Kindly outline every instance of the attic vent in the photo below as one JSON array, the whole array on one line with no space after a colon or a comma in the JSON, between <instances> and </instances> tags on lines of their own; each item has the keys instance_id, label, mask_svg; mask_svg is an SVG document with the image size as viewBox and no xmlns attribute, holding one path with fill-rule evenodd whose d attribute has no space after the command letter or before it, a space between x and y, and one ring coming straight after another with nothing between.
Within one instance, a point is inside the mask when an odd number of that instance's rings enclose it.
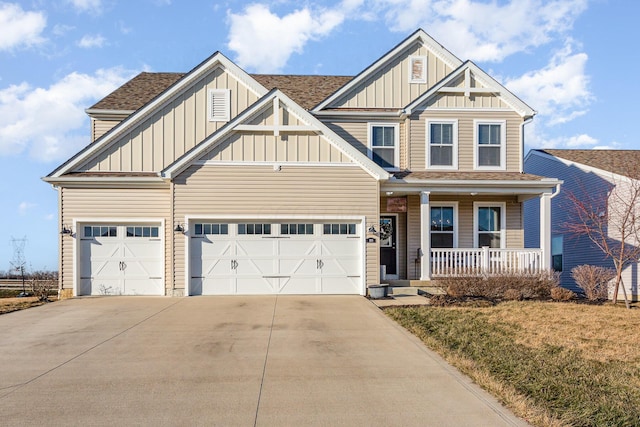
<instances>
[{"instance_id":1,"label":"attic vent","mask_svg":"<svg viewBox=\"0 0 640 427\"><path fill-rule=\"evenodd\" d=\"M208 117L209 121L223 121L225 122L230 120L230 89L208 89Z\"/></svg>"},{"instance_id":2,"label":"attic vent","mask_svg":"<svg viewBox=\"0 0 640 427\"><path fill-rule=\"evenodd\" d=\"M426 83L427 60L426 56L410 56L409 79L410 83Z\"/></svg>"}]
</instances>

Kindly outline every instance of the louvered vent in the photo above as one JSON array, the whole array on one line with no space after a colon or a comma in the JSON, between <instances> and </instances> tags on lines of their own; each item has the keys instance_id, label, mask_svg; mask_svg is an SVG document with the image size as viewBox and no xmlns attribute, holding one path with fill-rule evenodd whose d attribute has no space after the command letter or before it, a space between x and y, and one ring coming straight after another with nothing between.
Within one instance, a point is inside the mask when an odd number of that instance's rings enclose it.
<instances>
[{"instance_id":1,"label":"louvered vent","mask_svg":"<svg viewBox=\"0 0 640 427\"><path fill-rule=\"evenodd\" d=\"M226 89L210 89L208 92L209 106L208 104L209 112L209 121L229 121L230 117L230 90Z\"/></svg>"}]
</instances>

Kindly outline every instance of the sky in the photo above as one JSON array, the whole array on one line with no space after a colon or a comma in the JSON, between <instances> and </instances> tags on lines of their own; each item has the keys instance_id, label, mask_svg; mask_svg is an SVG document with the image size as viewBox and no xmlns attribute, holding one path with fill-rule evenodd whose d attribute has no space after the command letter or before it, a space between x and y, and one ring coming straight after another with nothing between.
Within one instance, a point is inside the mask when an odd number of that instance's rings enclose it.
<instances>
[{"instance_id":1,"label":"sky","mask_svg":"<svg viewBox=\"0 0 640 427\"><path fill-rule=\"evenodd\" d=\"M57 270L58 230L57 192L41 179L91 141L89 120L84 110L139 72L187 72L218 50L250 73L356 75L420 27L463 61L469 58L539 112L533 122L526 127L526 148L640 149L634 125L640 88L632 72L640 59L636 45L640 2L615 0L351 0L320 1L282 0L265 1L153 0L54 0L0 1L0 219L0 271L9 271L16 247L24 239L24 259L31 270Z\"/></svg>"}]
</instances>

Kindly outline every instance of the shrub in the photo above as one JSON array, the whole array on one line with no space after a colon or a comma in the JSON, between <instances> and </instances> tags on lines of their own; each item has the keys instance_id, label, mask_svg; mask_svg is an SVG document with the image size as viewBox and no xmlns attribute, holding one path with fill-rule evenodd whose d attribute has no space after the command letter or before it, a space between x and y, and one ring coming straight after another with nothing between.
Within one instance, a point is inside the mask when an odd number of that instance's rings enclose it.
<instances>
[{"instance_id":1,"label":"shrub","mask_svg":"<svg viewBox=\"0 0 640 427\"><path fill-rule=\"evenodd\" d=\"M513 273L507 273L490 276L468 275L446 277L438 280L439 285L445 290L447 295L455 298L478 297L494 300L547 299L551 297L551 289L558 286L558 274L549 272L545 272L535 275L528 275Z\"/></svg>"},{"instance_id":2,"label":"shrub","mask_svg":"<svg viewBox=\"0 0 640 427\"><path fill-rule=\"evenodd\" d=\"M571 269L571 275L577 284L584 292L587 299L594 301L604 300L608 299L608 283L615 275L614 270L602 267L590 265L581 265Z\"/></svg>"},{"instance_id":3,"label":"shrub","mask_svg":"<svg viewBox=\"0 0 640 427\"><path fill-rule=\"evenodd\" d=\"M58 286L58 277L57 272L43 271L36 271L30 275L30 283L33 294L38 297L40 301L48 302L48 298L51 293Z\"/></svg>"},{"instance_id":4,"label":"shrub","mask_svg":"<svg viewBox=\"0 0 640 427\"><path fill-rule=\"evenodd\" d=\"M556 301L567 301L572 299L576 297L575 293L568 289L557 286L558 287L555 287L551 288L551 298Z\"/></svg>"}]
</instances>

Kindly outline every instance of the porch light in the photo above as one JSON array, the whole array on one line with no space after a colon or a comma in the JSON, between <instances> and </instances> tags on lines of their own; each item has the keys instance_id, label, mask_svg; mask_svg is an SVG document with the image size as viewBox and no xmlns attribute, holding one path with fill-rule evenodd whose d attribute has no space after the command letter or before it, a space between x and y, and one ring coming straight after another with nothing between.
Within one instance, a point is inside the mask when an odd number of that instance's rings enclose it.
<instances>
[{"instance_id":1,"label":"porch light","mask_svg":"<svg viewBox=\"0 0 640 427\"><path fill-rule=\"evenodd\" d=\"M71 235L72 233L72 232L71 228L67 228L67 226L63 224L62 229L60 232L61 235Z\"/></svg>"},{"instance_id":2,"label":"porch light","mask_svg":"<svg viewBox=\"0 0 640 427\"><path fill-rule=\"evenodd\" d=\"M185 231L184 226L181 224L179 223L175 226L174 231L174 232L179 233L184 233Z\"/></svg>"},{"instance_id":3,"label":"porch light","mask_svg":"<svg viewBox=\"0 0 640 427\"><path fill-rule=\"evenodd\" d=\"M377 231L374 225L371 225L368 229L368 233L375 234L377 234Z\"/></svg>"}]
</instances>

